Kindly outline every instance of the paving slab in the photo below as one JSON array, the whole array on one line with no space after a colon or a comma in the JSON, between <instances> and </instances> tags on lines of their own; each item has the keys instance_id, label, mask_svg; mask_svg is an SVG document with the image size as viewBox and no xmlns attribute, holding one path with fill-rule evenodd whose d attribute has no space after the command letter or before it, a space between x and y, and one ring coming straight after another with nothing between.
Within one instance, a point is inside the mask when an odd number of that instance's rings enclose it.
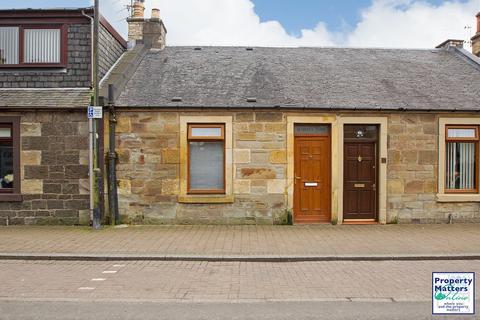
<instances>
[{"instance_id":1,"label":"paving slab","mask_svg":"<svg viewBox=\"0 0 480 320\"><path fill-rule=\"evenodd\" d=\"M32 227L28 226L16 227L0 227L0 259L79 260L150 260L221 261L303 261L378 260L478 260L480 256L480 224L453 224L451 225L358 225L272 226L131 226L124 228L107 227L97 231L84 227Z\"/></svg>"}]
</instances>

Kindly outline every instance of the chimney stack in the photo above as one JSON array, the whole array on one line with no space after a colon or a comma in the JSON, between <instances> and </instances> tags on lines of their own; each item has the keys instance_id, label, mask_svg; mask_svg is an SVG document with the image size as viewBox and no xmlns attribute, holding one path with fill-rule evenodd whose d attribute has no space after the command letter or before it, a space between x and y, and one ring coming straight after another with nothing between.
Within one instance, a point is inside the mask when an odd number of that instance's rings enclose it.
<instances>
[{"instance_id":1,"label":"chimney stack","mask_svg":"<svg viewBox=\"0 0 480 320\"><path fill-rule=\"evenodd\" d=\"M441 49L449 49L450 47L463 48L464 41L463 40L453 39L449 39L436 46L437 49L443 48Z\"/></svg>"},{"instance_id":2,"label":"chimney stack","mask_svg":"<svg viewBox=\"0 0 480 320\"><path fill-rule=\"evenodd\" d=\"M476 35L471 38L472 44L472 53L477 56L480 57L480 12L476 15L477 23L477 30Z\"/></svg>"},{"instance_id":3,"label":"chimney stack","mask_svg":"<svg viewBox=\"0 0 480 320\"><path fill-rule=\"evenodd\" d=\"M134 5L133 3L131 17L127 19L128 25L128 36L129 48L134 47L136 43L144 43L145 45L154 49L164 49L166 42L166 34L167 32L162 20L160 18L160 10L156 8L152 9L151 15L150 19L145 18L144 15L145 8L144 3L145 0L135 0Z\"/></svg>"},{"instance_id":4,"label":"chimney stack","mask_svg":"<svg viewBox=\"0 0 480 320\"><path fill-rule=\"evenodd\" d=\"M128 41L133 43L143 38L144 10L145 12L144 0L135 0L135 1L132 7L131 16L127 19L128 25Z\"/></svg>"}]
</instances>

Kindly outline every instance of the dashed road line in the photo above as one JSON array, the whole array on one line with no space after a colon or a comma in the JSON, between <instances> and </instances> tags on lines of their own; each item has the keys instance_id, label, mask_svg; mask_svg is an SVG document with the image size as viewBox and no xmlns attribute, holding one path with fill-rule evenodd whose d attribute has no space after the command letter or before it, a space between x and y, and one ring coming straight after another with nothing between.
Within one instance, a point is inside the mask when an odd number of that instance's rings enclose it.
<instances>
[{"instance_id":1,"label":"dashed road line","mask_svg":"<svg viewBox=\"0 0 480 320\"><path fill-rule=\"evenodd\" d=\"M87 291L95 290L95 288L93 287L79 287L78 290L82 290Z\"/></svg>"},{"instance_id":2,"label":"dashed road line","mask_svg":"<svg viewBox=\"0 0 480 320\"><path fill-rule=\"evenodd\" d=\"M91 281L98 282L108 280L105 278L92 278Z\"/></svg>"},{"instance_id":3,"label":"dashed road line","mask_svg":"<svg viewBox=\"0 0 480 320\"><path fill-rule=\"evenodd\" d=\"M114 274L118 272L115 270L107 270L105 271L101 272L104 274Z\"/></svg>"}]
</instances>

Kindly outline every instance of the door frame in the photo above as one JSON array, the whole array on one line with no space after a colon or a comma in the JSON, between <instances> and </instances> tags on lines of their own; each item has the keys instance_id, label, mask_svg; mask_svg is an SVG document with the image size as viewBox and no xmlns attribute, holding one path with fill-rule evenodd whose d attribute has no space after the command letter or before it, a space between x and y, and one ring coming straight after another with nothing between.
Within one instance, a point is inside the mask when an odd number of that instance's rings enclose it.
<instances>
[{"instance_id":1,"label":"door frame","mask_svg":"<svg viewBox=\"0 0 480 320\"><path fill-rule=\"evenodd\" d=\"M387 147L388 117L359 117L339 117L339 128L338 143L340 147L339 150L339 187L338 191L339 195L338 212L338 219L339 223L343 223L343 202L344 180L344 124L356 124L360 125L366 124L377 125L379 130L378 135L377 150L378 154L377 189L377 203L378 207L377 212L377 216L379 224L386 224L387 190L387 156L388 152Z\"/></svg>"},{"instance_id":2,"label":"door frame","mask_svg":"<svg viewBox=\"0 0 480 320\"><path fill-rule=\"evenodd\" d=\"M330 178L331 184L331 221L341 221L338 218L338 202L339 163L338 158L339 149L338 140L338 126L337 117L334 115L329 115L319 114L312 116L287 116L287 206L293 213L294 203L294 156L295 152L294 145L295 138L294 131L294 124L326 124L330 125L331 164L331 174Z\"/></svg>"}]
</instances>

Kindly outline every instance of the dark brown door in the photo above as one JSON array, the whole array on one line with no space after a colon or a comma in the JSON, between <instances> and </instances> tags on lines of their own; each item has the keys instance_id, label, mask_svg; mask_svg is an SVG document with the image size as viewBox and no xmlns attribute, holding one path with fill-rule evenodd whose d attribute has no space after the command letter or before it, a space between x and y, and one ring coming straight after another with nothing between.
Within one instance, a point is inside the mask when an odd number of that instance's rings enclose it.
<instances>
[{"instance_id":1,"label":"dark brown door","mask_svg":"<svg viewBox=\"0 0 480 320\"><path fill-rule=\"evenodd\" d=\"M295 137L295 153L294 157L295 165L294 171L295 175L294 180L294 223L321 223L330 222L331 218L331 160L330 135L319 137Z\"/></svg>"},{"instance_id":2,"label":"dark brown door","mask_svg":"<svg viewBox=\"0 0 480 320\"><path fill-rule=\"evenodd\" d=\"M376 155L376 142L372 141L357 141L355 142L345 142L344 149L344 219L376 219L377 202L376 179L377 156Z\"/></svg>"}]
</instances>

